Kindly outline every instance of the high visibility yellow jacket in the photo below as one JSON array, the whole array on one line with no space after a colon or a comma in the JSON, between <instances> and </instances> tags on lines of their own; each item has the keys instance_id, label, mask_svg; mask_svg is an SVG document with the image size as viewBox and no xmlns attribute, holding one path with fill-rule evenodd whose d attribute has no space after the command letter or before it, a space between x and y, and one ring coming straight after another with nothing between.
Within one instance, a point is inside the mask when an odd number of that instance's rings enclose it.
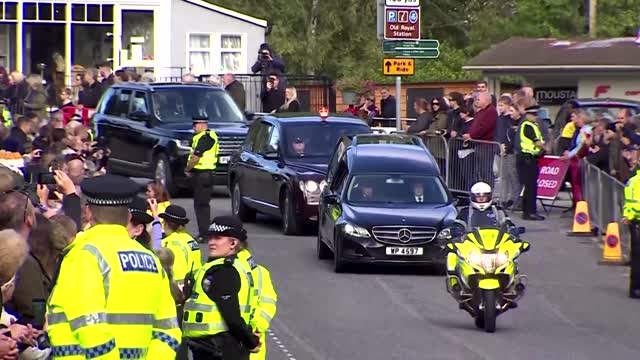
<instances>
[{"instance_id":1,"label":"high visibility yellow jacket","mask_svg":"<svg viewBox=\"0 0 640 360\"><path fill-rule=\"evenodd\" d=\"M225 258L220 258L206 263L195 276L195 281L193 291L190 297L185 304L182 325L185 337L199 337L217 334L229 330L215 302L210 299L202 285L208 270L217 266L225 266ZM238 294L238 298L241 318L248 324L250 319L254 295L255 284L249 266L245 261L236 258L233 263L234 269L238 272L241 284Z\"/></svg>"},{"instance_id":2,"label":"high visibility yellow jacket","mask_svg":"<svg viewBox=\"0 0 640 360\"><path fill-rule=\"evenodd\" d=\"M144 359L173 360L181 339L181 332L177 324L175 304L170 292L169 280L157 257L134 240L130 239L125 227L117 225L96 225L78 235L65 252L58 276L48 302L47 329L52 348L53 359L75 360L80 359Z\"/></svg>"},{"instance_id":3,"label":"high visibility yellow jacket","mask_svg":"<svg viewBox=\"0 0 640 360\"><path fill-rule=\"evenodd\" d=\"M171 250L174 255L174 262L173 266L174 280L178 285L182 285L187 274L192 271L195 273L201 268L202 264L201 251L199 245L187 231L179 231L170 234L162 240L162 246Z\"/></svg>"},{"instance_id":4,"label":"high visibility yellow jacket","mask_svg":"<svg viewBox=\"0 0 640 360\"><path fill-rule=\"evenodd\" d=\"M193 136L191 149L188 160L190 160L194 153L196 149L199 140L204 136L210 136L215 142L213 147L202 154L198 161L194 167L194 169L199 170L215 170L217 165L219 146L217 134L212 130L208 130Z\"/></svg>"},{"instance_id":5,"label":"high visibility yellow jacket","mask_svg":"<svg viewBox=\"0 0 640 360\"><path fill-rule=\"evenodd\" d=\"M625 201L623 209L623 217L629 220L636 220L640 218L640 171L636 171L635 173L628 181L625 188Z\"/></svg>"},{"instance_id":6,"label":"high visibility yellow jacket","mask_svg":"<svg viewBox=\"0 0 640 360\"><path fill-rule=\"evenodd\" d=\"M259 352L250 354L250 359L255 360L261 360L266 359L266 332L269 328L272 320L275 317L277 309L277 293L273 285L270 274L267 268L257 263L248 249L244 249L237 254L238 259L243 259L250 265L253 277L255 281L254 298L249 324L254 331L260 332L260 340L261 344Z\"/></svg>"}]
</instances>

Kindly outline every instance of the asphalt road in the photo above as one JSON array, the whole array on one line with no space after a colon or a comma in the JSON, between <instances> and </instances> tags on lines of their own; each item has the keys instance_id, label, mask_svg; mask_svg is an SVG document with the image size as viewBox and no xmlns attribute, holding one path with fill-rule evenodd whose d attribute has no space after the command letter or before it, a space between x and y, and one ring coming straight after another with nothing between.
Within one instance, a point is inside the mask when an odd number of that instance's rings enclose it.
<instances>
[{"instance_id":1,"label":"asphalt road","mask_svg":"<svg viewBox=\"0 0 640 360\"><path fill-rule=\"evenodd\" d=\"M517 308L499 317L497 333L487 334L476 329L470 316L461 310L445 290L444 277L417 268L407 269L369 267L350 274L334 274L330 261L319 261L316 257L315 236L291 237L281 235L279 220L259 217L256 224L246 224L251 248L256 258L270 269L279 297L279 311L274 321L268 344L268 360L352 360L497 359L585 359L640 359L640 301L626 298L628 268L596 265L602 251L589 239L571 238L564 236L571 219L561 218L558 210L545 222L519 224L527 227L526 240L532 244L531 251L521 256L520 270L529 276L527 292ZM218 195L212 203L214 215L230 214L230 202L226 196ZM190 218L194 219L191 199L176 199L175 203L188 209ZM188 228L195 231L195 219Z\"/></svg>"}]
</instances>

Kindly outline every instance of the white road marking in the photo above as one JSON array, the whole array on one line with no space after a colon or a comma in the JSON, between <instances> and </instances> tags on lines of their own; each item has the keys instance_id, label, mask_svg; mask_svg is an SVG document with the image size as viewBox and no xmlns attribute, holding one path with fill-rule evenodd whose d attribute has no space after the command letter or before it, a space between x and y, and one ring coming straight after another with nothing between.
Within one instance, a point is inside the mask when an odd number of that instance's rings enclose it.
<instances>
[{"instance_id":1,"label":"white road marking","mask_svg":"<svg viewBox=\"0 0 640 360\"><path fill-rule=\"evenodd\" d=\"M288 360L295 360L295 359L291 353L282 342L281 340L271 328L267 332L267 336L276 343L281 351L286 355Z\"/></svg>"},{"instance_id":2,"label":"white road marking","mask_svg":"<svg viewBox=\"0 0 640 360\"><path fill-rule=\"evenodd\" d=\"M273 323L277 328L282 330L285 334L291 338L301 347L308 353L311 355L313 360L331 360L321 354L310 344L298 336L289 328L277 317L273 320ZM297 360L290 352L286 354L290 360Z\"/></svg>"}]
</instances>

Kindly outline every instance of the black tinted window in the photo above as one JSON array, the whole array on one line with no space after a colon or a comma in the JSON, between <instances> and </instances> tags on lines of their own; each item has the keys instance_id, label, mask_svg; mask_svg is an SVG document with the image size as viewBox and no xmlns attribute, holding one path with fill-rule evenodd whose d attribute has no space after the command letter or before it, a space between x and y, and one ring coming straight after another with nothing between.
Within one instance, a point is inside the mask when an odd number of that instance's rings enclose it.
<instances>
[{"instance_id":1,"label":"black tinted window","mask_svg":"<svg viewBox=\"0 0 640 360\"><path fill-rule=\"evenodd\" d=\"M254 150L254 145L256 142L258 134L259 136L260 128L262 127L262 123L261 121L258 121L254 122L249 130L243 146L243 150L246 151L253 152Z\"/></svg>"},{"instance_id":2,"label":"black tinted window","mask_svg":"<svg viewBox=\"0 0 640 360\"><path fill-rule=\"evenodd\" d=\"M101 113L112 116L118 116L117 108L118 100L118 94L117 96L118 91L110 87L105 94L103 99L104 103L102 105Z\"/></svg>"},{"instance_id":3,"label":"black tinted window","mask_svg":"<svg viewBox=\"0 0 640 360\"><path fill-rule=\"evenodd\" d=\"M348 202L359 203L370 203L374 202L391 203L418 203L417 198L420 198L422 203L427 204L445 204L449 202L449 196L442 182L438 177L409 174L403 174L379 175L357 175L351 180L347 196Z\"/></svg>"},{"instance_id":4,"label":"black tinted window","mask_svg":"<svg viewBox=\"0 0 640 360\"><path fill-rule=\"evenodd\" d=\"M119 92L118 98L117 107L115 116L122 117L127 117L127 116L129 112L130 103L132 95L132 91L130 90L124 90L124 89Z\"/></svg>"},{"instance_id":5,"label":"black tinted window","mask_svg":"<svg viewBox=\"0 0 640 360\"><path fill-rule=\"evenodd\" d=\"M149 109L147 105L146 94L143 92L136 92L132 100L130 112L132 113L136 112L140 112L148 114L150 114Z\"/></svg>"},{"instance_id":6,"label":"black tinted window","mask_svg":"<svg viewBox=\"0 0 640 360\"><path fill-rule=\"evenodd\" d=\"M181 87L157 89L153 94L153 104L155 116L165 122L191 122L194 117L206 117L212 122L244 122L244 116L227 93L218 89L194 86L193 87L183 86Z\"/></svg>"},{"instance_id":7,"label":"black tinted window","mask_svg":"<svg viewBox=\"0 0 640 360\"><path fill-rule=\"evenodd\" d=\"M261 123L256 134L255 140L253 144L253 152L260 154L264 154L267 148L267 145L273 128L271 124L265 122L261 122Z\"/></svg>"},{"instance_id":8,"label":"black tinted window","mask_svg":"<svg viewBox=\"0 0 640 360\"><path fill-rule=\"evenodd\" d=\"M320 121L316 123L287 124L284 130L284 141L280 142L286 147L284 153L286 157L293 158L307 157L308 158L330 158L339 139L344 135L351 135L371 132L366 124L350 124L330 123Z\"/></svg>"}]
</instances>

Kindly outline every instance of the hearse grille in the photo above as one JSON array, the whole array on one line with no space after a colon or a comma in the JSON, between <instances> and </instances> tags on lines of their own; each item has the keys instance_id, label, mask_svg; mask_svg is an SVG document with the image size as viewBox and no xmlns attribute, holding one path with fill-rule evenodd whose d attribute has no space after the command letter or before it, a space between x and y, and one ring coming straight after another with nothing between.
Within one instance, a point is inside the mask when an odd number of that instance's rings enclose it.
<instances>
[{"instance_id":1,"label":"hearse grille","mask_svg":"<svg viewBox=\"0 0 640 360\"><path fill-rule=\"evenodd\" d=\"M433 227L400 225L395 225L393 226L373 226L372 231L373 235L376 240L382 243L396 245L415 245L429 243L437 236L437 229Z\"/></svg>"}]
</instances>

